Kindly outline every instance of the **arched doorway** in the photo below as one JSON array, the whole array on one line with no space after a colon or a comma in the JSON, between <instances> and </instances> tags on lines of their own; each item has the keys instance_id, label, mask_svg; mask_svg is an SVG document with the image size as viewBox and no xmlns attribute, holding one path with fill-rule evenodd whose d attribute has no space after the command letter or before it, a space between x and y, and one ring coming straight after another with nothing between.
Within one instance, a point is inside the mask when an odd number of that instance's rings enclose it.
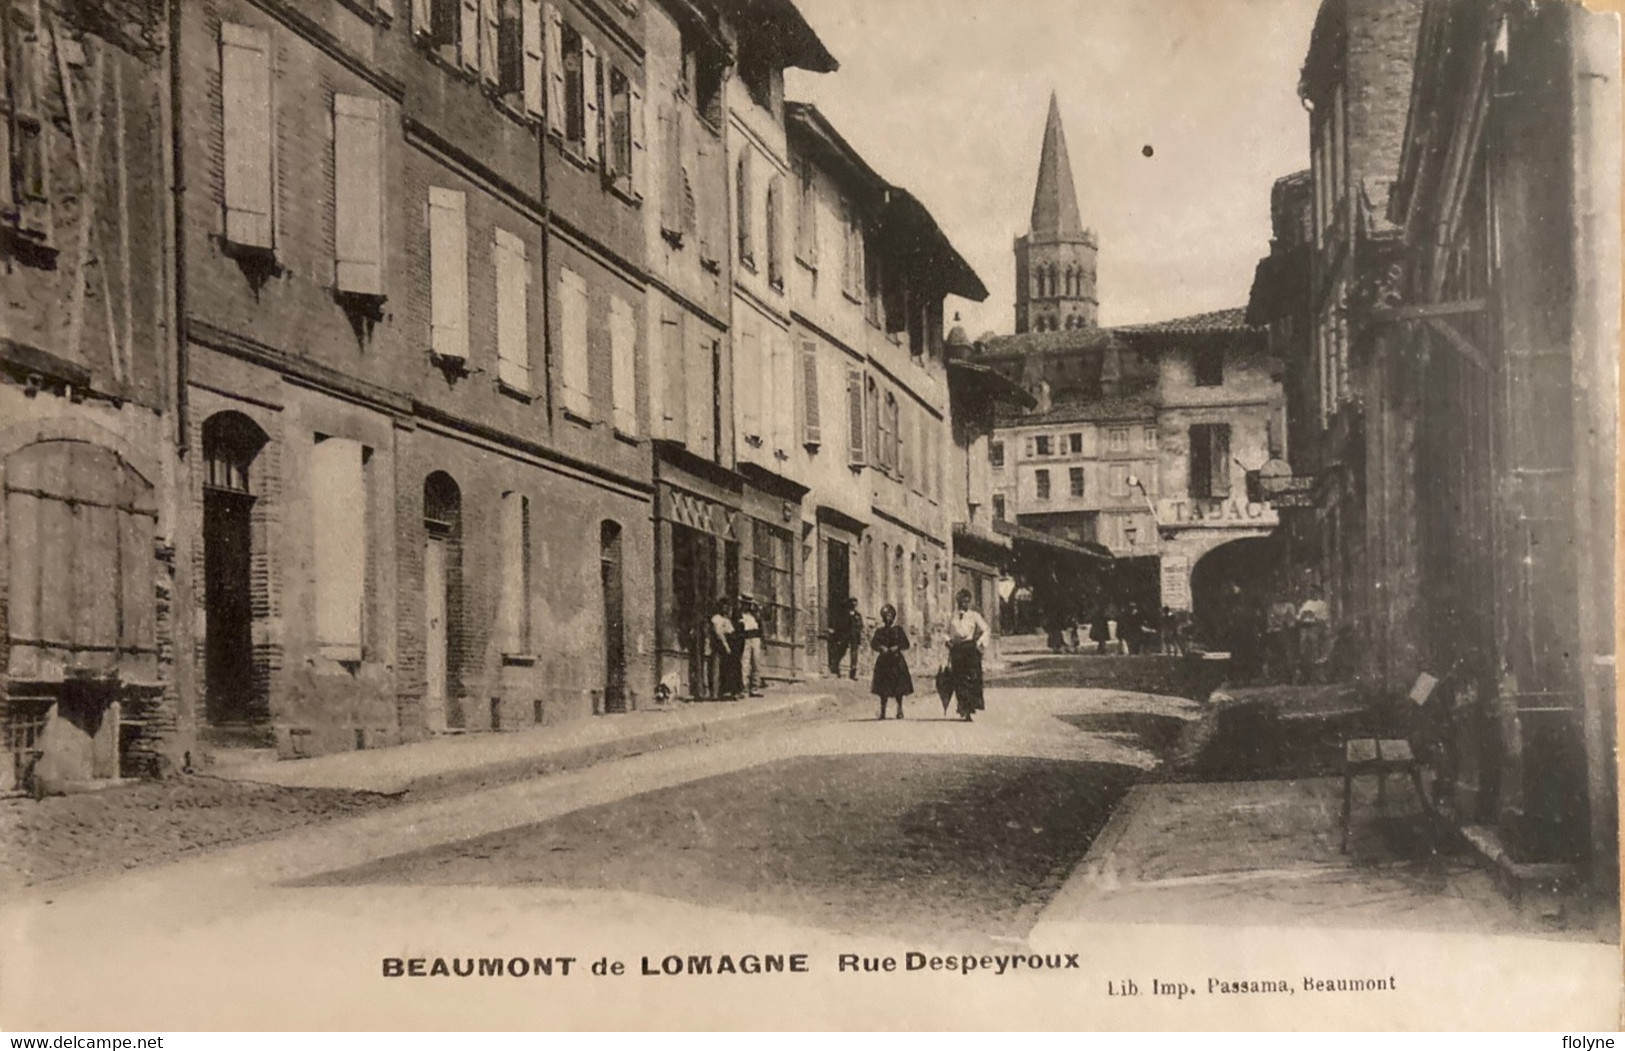
<instances>
[{"instance_id":1,"label":"arched doorway","mask_svg":"<svg viewBox=\"0 0 1625 1051\"><path fill-rule=\"evenodd\" d=\"M202 444L204 461L203 506L205 637L205 715L211 728L247 727L268 721L269 715L257 684L253 639L253 564L255 549L253 518L256 501L255 462L268 440L266 433L244 414L226 410L210 416L202 425Z\"/></svg>"},{"instance_id":2,"label":"arched doorway","mask_svg":"<svg viewBox=\"0 0 1625 1051\"><path fill-rule=\"evenodd\" d=\"M613 713L626 712L626 675L622 545L622 531L619 524L611 520L601 522L600 539L600 568L603 608L605 669L604 710Z\"/></svg>"},{"instance_id":3,"label":"arched doorway","mask_svg":"<svg viewBox=\"0 0 1625 1051\"><path fill-rule=\"evenodd\" d=\"M424 485L424 525L425 679L424 710L425 727L433 733L464 726L461 707L450 703L458 695L457 656L462 635L461 570L461 491L448 473L437 471L428 476Z\"/></svg>"},{"instance_id":4,"label":"arched doorway","mask_svg":"<svg viewBox=\"0 0 1625 1051\"><path fill-rule=\"evenodd\" d=\"M1279 547L1271 537L1249 537L1224 542L1202 555L1191 571L1192 612L1196 637L1210 649L1235 651L1258 645L1262 639L1263 616L1279 564Z\"/></svg>"}]
</instances>

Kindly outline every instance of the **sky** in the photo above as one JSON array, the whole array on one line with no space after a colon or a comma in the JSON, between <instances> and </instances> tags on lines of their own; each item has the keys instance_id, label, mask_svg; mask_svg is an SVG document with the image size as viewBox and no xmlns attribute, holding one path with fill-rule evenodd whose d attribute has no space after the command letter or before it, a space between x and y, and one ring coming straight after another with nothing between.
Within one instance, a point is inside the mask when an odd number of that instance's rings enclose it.
<instances>
[{"instance_id":1,"label":"sky","mask_svg":"<svg viewBox=\"0 0 1625 1051\"><path fill-rule=\"evenodd\" d=\"M919 196L991 292L985 303L949 299L948 319L958 312L970 335L1014 330L1013 238L1027 230L1049 93L1058 96L1083 219L1100 236L1097 281L1102 326L1153 321L1245 304L1255 263L1269 248L1269 191L1275 178L1307 167L1307 117L1295 89L1319 0L796 0L804 15L842 65L833 75L790 71L786 97L814 103L883 177Z\"/></svg>"}]
</instances>

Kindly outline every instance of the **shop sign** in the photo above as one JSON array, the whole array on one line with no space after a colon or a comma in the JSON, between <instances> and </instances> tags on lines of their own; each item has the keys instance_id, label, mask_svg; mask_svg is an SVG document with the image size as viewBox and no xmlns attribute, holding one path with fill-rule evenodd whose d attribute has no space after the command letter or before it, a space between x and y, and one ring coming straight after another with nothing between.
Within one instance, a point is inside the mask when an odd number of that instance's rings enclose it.
<instances>
[{"instance_id":1,"label":"shop sign","mask_svg":"<svg viewBox=\"0 0 1625 1051\"><path fill-rule=\"evenodd\" d=\"M1192 499L1162 499L1157 504L1159 528L1267 528L1278 524L1278 515L1270 504L1251 502L1239 498L1210 500Z\"/></svg>"}]
</instances>

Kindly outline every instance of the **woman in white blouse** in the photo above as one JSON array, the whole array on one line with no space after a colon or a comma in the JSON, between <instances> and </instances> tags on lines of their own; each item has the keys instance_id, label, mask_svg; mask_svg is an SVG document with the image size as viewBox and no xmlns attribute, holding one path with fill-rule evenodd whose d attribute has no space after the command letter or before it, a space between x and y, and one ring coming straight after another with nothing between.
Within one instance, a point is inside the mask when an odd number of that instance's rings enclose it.
<instances>
[{"instance_id":1,"label":"woman in white blouse","mask_svg":"<svg viewBox=\"0 0 1625 1051\"><path fill-rule=\"evenodd\" d=\"M963 721L970 722L974 712L984 710L982 666L982 657L990 631L987 621L971 607L971 592L962 589L956 596L956 609L949 622L948 631L950 671L953 683L953 695L957 701L957 712Z\"/></svg>"}]
</instances>

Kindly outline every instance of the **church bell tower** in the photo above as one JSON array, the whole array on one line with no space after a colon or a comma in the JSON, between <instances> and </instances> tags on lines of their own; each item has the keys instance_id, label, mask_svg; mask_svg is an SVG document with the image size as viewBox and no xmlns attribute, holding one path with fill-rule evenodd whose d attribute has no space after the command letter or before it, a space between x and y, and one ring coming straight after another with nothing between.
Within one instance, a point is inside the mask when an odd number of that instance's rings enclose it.
<instances>
[{"instance_id":1,"label":"church bell tower","mask_svg":"<svg viewBox=\"0 0 1625 1051\"><path fill-rule=\"evenodd\" d=\"M1016 333L1092 328L1098 324L1098 301L1096 291L1096 260L1098 243L1095 231L1083 228L1057 98L1051 95L1028 233L1015 239L1016 285Z\"/></svg>"}]
</instances>

